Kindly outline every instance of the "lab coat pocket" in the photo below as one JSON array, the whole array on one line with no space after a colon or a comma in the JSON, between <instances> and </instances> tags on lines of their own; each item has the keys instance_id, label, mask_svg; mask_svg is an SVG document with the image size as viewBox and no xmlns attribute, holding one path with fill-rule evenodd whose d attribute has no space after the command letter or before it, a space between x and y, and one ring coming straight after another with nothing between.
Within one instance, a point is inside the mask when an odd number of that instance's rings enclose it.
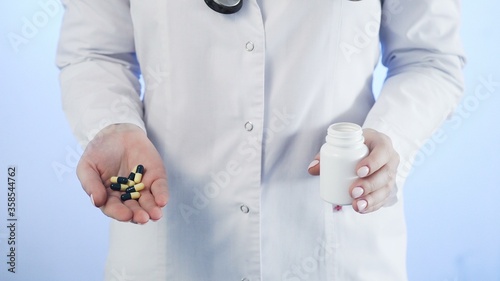
<instances>
[{"instance_id":1,"label":"lab coat pocket","mask_svg":"<svg viewBox=\"0 0 500 281\"><path fill-rule=\"evenodd\" d=\"M375 280L394 281L407 281L406 270L406 234L403 204L399 203L390 208L383 208L375 212L367 214L360 214L354 211L352 207L348 206L332 211L330 203L325 208L326 243L333 249L329 262L331 263L328 274L330 280L371 281Z\"/></svg>"}]
</instances>

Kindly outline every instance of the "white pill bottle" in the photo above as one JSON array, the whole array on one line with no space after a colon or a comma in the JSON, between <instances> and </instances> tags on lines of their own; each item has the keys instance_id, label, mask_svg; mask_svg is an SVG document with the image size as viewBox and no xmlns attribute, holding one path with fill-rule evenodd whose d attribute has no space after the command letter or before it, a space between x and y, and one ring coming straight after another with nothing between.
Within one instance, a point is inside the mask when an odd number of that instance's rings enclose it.
<instances>
[{"instance_id":1,"label":"white pill bottle","mask_svg":"<svg viewBox=\"0 0 500 281\"><path fill-rule=\"evenodd\" d=\"M350 185L359 177L356 174L356 166L360 160L367 156L369 152L368 148L364 143L364 139L362 129L358 124L343 122L330 125L327 131L326 142L321 148L320 153L320 192L322 199L330 203L338 205L351 205L353 200L349 192Z\"/></svg>"}]
</instances>

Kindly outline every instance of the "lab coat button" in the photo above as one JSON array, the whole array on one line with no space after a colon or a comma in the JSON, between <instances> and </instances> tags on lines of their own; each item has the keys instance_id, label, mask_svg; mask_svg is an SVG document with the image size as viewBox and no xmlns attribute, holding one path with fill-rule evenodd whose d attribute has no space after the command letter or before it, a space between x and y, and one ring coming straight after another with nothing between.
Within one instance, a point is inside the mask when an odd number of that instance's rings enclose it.
<instances>
[{"instance_id":1,"label":"lab coat button","mask_svg":"<svg viewBox=\"0 0 500 281\"><path fill-rule=\"evenodd\" d=\"M247 131L252 131L253 129L253 124L250 122L246 122L244 126Z\"/></svg>"},{"instance_id":2,"label":"lab coat button","mask_svg":"<svg viewBox=\"0 0 500 281\"><path fill-rule=\"evenodd\" d=\"M242 278L241 281L250 281L250 279L246 278Z\"/></svg>"},{"instance_id":3,"label":"lab coat button","mask_svg":"<svg viewBox=\"0 0 500 281\"><path fill-rule=\"evenodd\" d=\"M250 41L248 41L245 46L247 51L250 52L254 50L254 43Z\"/></svg>"},{"instance_id":4,"label":"lab coat button","mask_svg":"<svg viewBox=\"0 0 500 281\"><path fill-rule=\"evenodd\" d=\"M248 212L250 211L248 206L244 205L241 205L240 208L241 211L246 214L246 213L250 213Z\"/></svg>"}]
</instances>

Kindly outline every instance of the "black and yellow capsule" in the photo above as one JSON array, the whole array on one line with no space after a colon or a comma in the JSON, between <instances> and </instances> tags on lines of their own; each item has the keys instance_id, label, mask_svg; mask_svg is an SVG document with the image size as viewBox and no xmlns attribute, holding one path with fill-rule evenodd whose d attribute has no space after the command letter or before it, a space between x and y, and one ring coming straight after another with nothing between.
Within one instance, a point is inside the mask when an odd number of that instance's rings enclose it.
<instances>
[{"instance_id":1,"label":"black and yellow capsule","mask_svg":"<svg viewBox=\"0 0 500 281\"><path fill-rule=\"evenodd\" d=\"M110 188L113 190L118 191L125 191L129 186L126 184L115 183L111 184Z\"/></svg>"},{"instance_id":2,"label":"black and yellow capsule","mask_svg":"<svg viewBox=\"0 0 500 281\"><path fill-rule=\"evenodd\" d=\"M121 177L113 176L115 177L111 177L110 181L112 182L110 183L126 184L128 184L129 179L125 177Z\"/></svg>"},{"instance_id":3,"label":"black and yellow capsule","mask_svg":"<svg viewBox=\"0 0 500 281\"><path fill-rule=\"evenodd\" d=\"M131 172L128 177L128 179L133 181L135 177L135 172L137 168L137 164L131 171Z\"/></svg>"},{"instance_id":4,"label":"black and yellow capsule","mask_svg":"<svg viewBox=\"0 0 500 281\"><path fill-rule=\"evenodd\" d=\"M134 170L135 173L141 173L141 175L144 171L144 166L141 164L140 164L136 166Z\"/></svg>"},{"instance_id":5,"label":"black and yellow capsule","mask_svg":"<svg viewBox=\"0 0 500 281\"><path fill-rule=\"evenodd\" d=\"M135 170L135 174L134 181L136 183L140 183L142 181L142 177L144 170L144 166L142 165L138 165Z\"/></svg>"},{"instance_id":6,"label":"black and yellow capsule","mask_svg":"<svg viewBox=\"0 0 500 281\"><path fill-rule=\"evenodd\" d=\"M131 193L125 193L121 195L121 199L122 201L126 201L132 199L136 200L140 198L141 194L138 192L133 192Z\"/></svg>"},{"instance_id":7,"label":"black and yellow capsule","mask_svg":"<svg viewBox=\"0 0 500 281\"><path fill-rule=\"evenodd\" d=\"M138 192L144 189L145 188L144 183L140 183L133 186L129 187L125 190L125 192L130 193L134 192Z\"/></svg>"}]
</instances>

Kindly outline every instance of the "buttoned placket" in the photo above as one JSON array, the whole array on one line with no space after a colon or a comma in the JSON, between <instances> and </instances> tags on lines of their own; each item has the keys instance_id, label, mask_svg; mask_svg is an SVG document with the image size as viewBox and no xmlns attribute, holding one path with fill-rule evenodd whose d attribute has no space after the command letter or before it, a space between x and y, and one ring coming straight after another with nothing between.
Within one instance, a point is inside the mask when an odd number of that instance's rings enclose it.
<instances>
[{"instance_id":1,"label":"buttoned placket","mask_svg":"<svg viewBox=\"0 0 500 281\"><path fill-rule=\"evenodd\" d=\"M248 242L246 246L248 255L246 258L245 270L239 280L244 281L258 281L261 279L260 224L260 207L262 164L262 148L264 116L264 80L265 58L264 42L265 38L262 17L256 5L254 7L249 18L254 26L250 29L241 42L241 50L244 62L245 71L248 78L245 84L245 89L242 89L246 103L244 114L246 120L242 120L242 137L256 153L254 158L246 161L245 166L248 178L245 195L238 204L238 211L242 219L243 223L247 224L248 233L245 235ZM251 5L248 1L246 4Z\"/></svg>"}]
</instances>

